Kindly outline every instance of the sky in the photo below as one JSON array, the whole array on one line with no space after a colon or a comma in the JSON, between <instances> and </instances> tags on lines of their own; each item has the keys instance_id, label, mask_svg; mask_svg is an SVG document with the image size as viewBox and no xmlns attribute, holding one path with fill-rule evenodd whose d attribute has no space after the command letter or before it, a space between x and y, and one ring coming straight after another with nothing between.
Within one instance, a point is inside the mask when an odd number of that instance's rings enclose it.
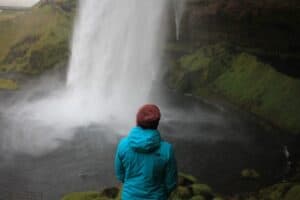
<instances>
[{"instance_id":1,"label":"sky","mask_svg":"<svg viewBox=\"0 0 300 200\"><path fill-rule=\"evenodd\" d=\"M40 0L0 0L0 6L31 6Z\"/></svg>"}]
</instances>

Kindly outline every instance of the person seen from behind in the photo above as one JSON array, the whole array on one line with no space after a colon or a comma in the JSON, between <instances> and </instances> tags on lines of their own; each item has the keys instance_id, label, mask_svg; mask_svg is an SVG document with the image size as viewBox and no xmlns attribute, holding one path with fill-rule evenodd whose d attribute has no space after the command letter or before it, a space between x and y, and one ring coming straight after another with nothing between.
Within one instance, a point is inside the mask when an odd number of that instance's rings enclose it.
<instances>
[{"instance_id":1,"label":"person seen from behind","mask_svg":"<svg viewBox=\"0 0 300 200\"><path fill-rule=\"evenodd\" d=\"M123 200L166 200L177 185L177 166L173 148L171 144L161 139L159 131L157 130L161 116L159 108L156 105L148 104L140 108L136 117L136 126L132 128L127 137L123 138L118 145L115 157L115 172L119 181L123 182L123 188L121 198Z\"/></svg>"}]
</instances>

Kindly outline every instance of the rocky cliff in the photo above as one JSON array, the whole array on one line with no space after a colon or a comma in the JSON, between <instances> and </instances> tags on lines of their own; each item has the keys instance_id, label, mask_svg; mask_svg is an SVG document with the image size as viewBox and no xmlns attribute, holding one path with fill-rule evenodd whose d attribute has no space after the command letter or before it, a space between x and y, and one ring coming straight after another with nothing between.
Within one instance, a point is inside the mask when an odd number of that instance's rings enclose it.
<instances>
[{"instance_id":1,"label":"rocky cliff","mask_svg":"<svg viewBox=\"0 0 300 200\"><path fill-rule=\"evenodd\" d=\"M189 0L181 25L181 39L177 41L171 38L166 49L170 59L170 67L167 79L170 87L186 93L191 93L197 96L206 97L216 96L221 97L269 121L276 126L291 132L300 133L299 123L300 119L300 98L299 94L300 88L300 68L299 64L300 58L300 41L297 36L300 32L300 11L300 2L290 0L285 2L274 0L257 1L243 0Z\"/></svg>"}]
</instances>

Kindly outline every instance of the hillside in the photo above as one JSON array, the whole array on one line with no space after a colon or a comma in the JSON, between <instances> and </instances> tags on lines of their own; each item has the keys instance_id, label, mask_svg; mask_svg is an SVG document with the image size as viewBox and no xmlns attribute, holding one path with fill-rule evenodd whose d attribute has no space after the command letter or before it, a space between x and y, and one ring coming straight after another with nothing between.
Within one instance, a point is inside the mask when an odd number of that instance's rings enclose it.
<instances>
[{"instance_id":1,"label":"hillside","mask_svg":"<svg viewBox=\"0 0 300 200\"><path fill-rule=\"evenodd\" d=\"M31 74L38 74L48 69L53 67L62 62L66 62L69 54L69 45L74 15L75 1L65 0L64 1L60 0L53 4L41 3L30 9L22 11L4 11L0 13L0 42L1 46L0 51L0 78L5 79L9 75L14 73Z\"/></svg>"}]
</instances>

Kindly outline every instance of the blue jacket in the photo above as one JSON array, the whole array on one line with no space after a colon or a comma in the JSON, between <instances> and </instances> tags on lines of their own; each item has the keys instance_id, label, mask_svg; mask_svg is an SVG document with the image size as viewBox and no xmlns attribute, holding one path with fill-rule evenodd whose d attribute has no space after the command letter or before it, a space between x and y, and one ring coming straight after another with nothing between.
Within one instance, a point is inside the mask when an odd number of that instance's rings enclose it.
<instances>
[{"instance_id":1,"label":"blue jacket","mask_svg":"<svg viewBox=\"0 0 300 200\"><path fill-rule=\"evenodd\" d=\"M119 180L123 183L122 200L166 200L171 192L177 185L177 167L172 145L166 142L161 140L160 134L157 130L149 129L143 129L140 127L134 127L130 132L128 136L122 139L119 143L115 157L115 172Z\"/></svg>"}]
</instances>

